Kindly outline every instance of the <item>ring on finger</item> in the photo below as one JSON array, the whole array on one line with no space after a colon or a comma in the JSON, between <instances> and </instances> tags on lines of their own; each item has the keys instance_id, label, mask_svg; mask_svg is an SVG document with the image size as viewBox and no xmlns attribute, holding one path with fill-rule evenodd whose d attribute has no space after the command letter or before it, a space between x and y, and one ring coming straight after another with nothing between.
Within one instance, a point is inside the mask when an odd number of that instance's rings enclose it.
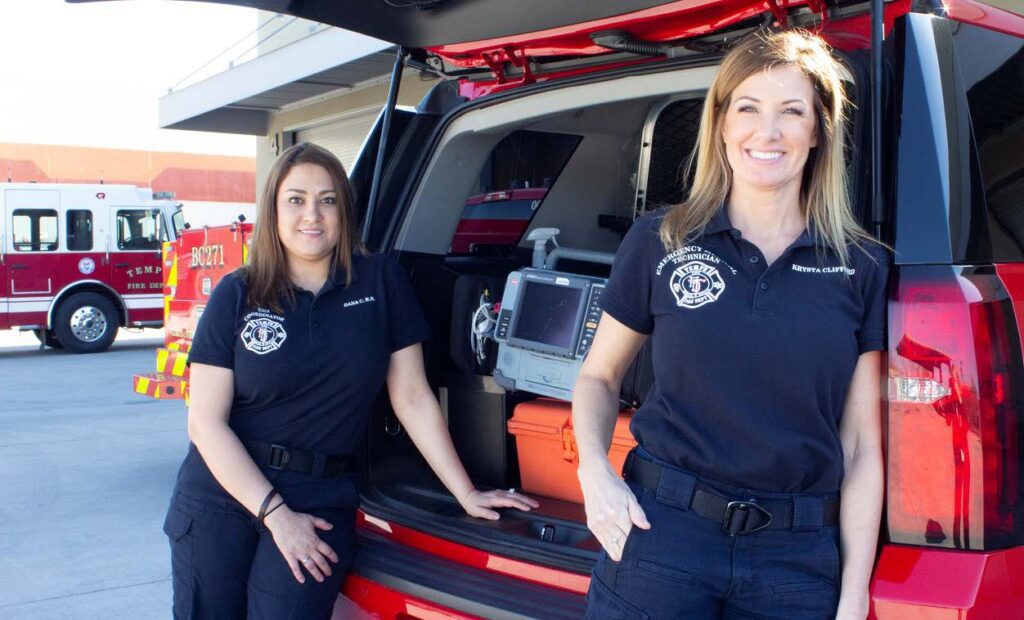
<instances>
[{"instance_id":1,"label":"ring on finger","mask_svg":"<svg viewBox=\"0 0 1024 620\"><path fill-rule=\"evenodd\" d=\"M312 565L313 561L311 557L307 555L308 556L304 556L301 560L301 563L306 566Z\"/></svg>"}]
</instances>

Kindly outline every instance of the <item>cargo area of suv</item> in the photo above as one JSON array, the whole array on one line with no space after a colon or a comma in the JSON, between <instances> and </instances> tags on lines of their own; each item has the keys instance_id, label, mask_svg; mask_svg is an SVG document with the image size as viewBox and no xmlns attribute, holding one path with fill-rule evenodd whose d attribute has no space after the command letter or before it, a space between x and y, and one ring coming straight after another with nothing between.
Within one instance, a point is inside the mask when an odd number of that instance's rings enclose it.
<instances>
[{"instance_id":1,"label":"cargo area of suv","mask_svg":"<svg viewBox=\"0 0 1024 620\"><path fill-rule=\"evenodd\" d=\"M475 482L483 487L537 489L537 480L521 479L522 462L546 456L516 449L515 432L509 426L518 406L538 397L528 391L505 391L491 377L494 347L480 364L472 354L469 330L458 330L479 307L479 297L456 293L467 286L489 288L490 297L499 301L507 273L530 264L533 243L525 240L531 230L556 227L558 246L613 255L638 206L650 208L677 199L686 156L693 148L704 92L714 74L710 66L624 77L557 89L466 112L451 122L439 141L397 233L396 248L411 274L435 333L427 348L428 364L459 453ZM586 527L581 503L541 496L542 508L526 514L508 510L497 524L470 519L439 483L383 404L371 426L368 503L385 513L402 515L433 531L477 543L488 542L517 550L517 555L580 572L588 571L598 548ZM546 190L518 232L503 243L474 243L469 253L449 251L470 197L537 185ZM563 460L560 434L554 433L549 447L560 454L548 477L566 477L575 485L575 464L570 453ZM569 260L554 266L561 271L607 277L609 265ZM489 207L499 209L506 200L492 200ZM643 394L624 395L632 405Z\"/></svg>"},{"instance_id":2,"label":"cargo area of suv","mask_svg":"<svg viewBox=\"0 0 1024 620\"><path fill-rule=\"evenodd\" d=\"M570 405L540 398L529 390L505 391L492 376L497 351L492 342L482 363L472 355L468 326L485 289L492 301L500 301L508 272L530 266L534 243L528 240L531 231L556 227L558 246L613 256L636 214L680 201L686 189L686 162L695 144L704 94L715 73L716 55L676 66L554 88L467 110L453 118L441 133L410 194L408 206L395 233L394 254L407 267L435 334L426 348L427 364L459 453L474 481L483 488L515 488L537 497L542 507L529 513L504 510L501 522L468 519L422 460L383 400L371 424L365 506L368 513L448 540L545 566L586 576L600 548L588 530L575 472L576 462L571 436L564 433ZM516 191L538 187L544 190L516 234L499 243L477 242L457 252L453 240L465 226L473 197L484 195L493 210L514 201ZM644 399L650 378L639 359L621 392L623 414L616 441L629 446L628 415ZM607 277L608 264L566 259L553 267L563 273ZM861 116L855 112L850 117L850 130L858 130ZM863 64L863 56L850 56L851 68Z\"/></svg>"},{"instance_id":3,"label":"cargo area of suv","mask_svg":"<svg viewBox=\"0 0 1024 620\"><path fill-rule=\"evenodd\" d=\"M465 105L443 125L409 187L403 212L394 219L390 248L408 270L436 334L426 350L428 366L460 455L477 485L487 488L540 488L541 508L531 513L506 512L499 523L467 519L407 440L383 399L371 427L365 509L372 517L494 555L585 576L598 552L579 499L565 489L576 483L571 439L559 434L559 408L528 391L505 391L492 377L495 350L480 363L470 351L468 325L483 296L499 302L507 273L531 265L532 230L558 228L558 246L613 255L629 223L641 212L677 202L686 194L685 161L693 148L704 91L715 73L715 55L587 79ZM908 15L897 22L885 52L892 83L884 105L889 120L884 138L886 191L900 207L871 210L866 50L845 50L854 107L849 120L851 188L862 224L896 247L896 268L890 305L888 502L887 537L876 578L876 614L897 613L921 607L915 598L931 588L917 581L912 595L900 588L895 566L911 570L906 552L918 546L982 551L986 560L971 573L988 588L1003 588L987 563L1018 557L1021 541L1019 470L1020 413L987 403L1015 401L1020 361L1018 266L1022 244L1013 222L1022 204L1007 193L1024 166L1004 142L1021 129L1021 69L1022 40L982 28L924 15ZM463 239L484 203L495 209L534 189L530 215L495 238ZM952 363L977 375L979 400L957 406L943 400ZM643 401L643 369L632 369L621 397L625 413ZM605 263L569 260L554 268L572 274L607 276ZM559 601L534 591L500 609L537 614L530 601ZM547 429L529 428L518 420L532 406L548 409ZM955 569L967 555L913 556ZM455 597L448 601L456 608L485 615L496 610ZM580 598L556 611L549 607L549 617L578 615ZM928 140L944 124L956 139ZM367 575L383 549L374 546L365 563ZM963 470L972 453L985 469ZM548 436L547 443L524 441L530 433ZM1012 610L1014 594L993 607ZM959 303L965 315L934 303ZM532 459L545 461L539 475Z\"/></svg>"}]
</instances>

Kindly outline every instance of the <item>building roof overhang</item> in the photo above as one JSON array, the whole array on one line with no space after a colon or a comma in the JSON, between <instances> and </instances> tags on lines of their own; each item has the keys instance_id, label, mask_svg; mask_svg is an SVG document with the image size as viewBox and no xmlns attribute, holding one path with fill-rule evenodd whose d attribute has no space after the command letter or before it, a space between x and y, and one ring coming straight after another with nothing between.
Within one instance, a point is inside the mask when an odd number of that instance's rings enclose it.
<instances>
[{"instance_id":1,"label":"building roof overhang","mask_svg":"<svg viewBox=\"0 0 1024 620\"><path fill-rule=\"evenodd\" d=\"M389 74L395 61L395 48L392 44L345 30L327 28L201 81L165 95L159 99L159 124L161 128L194 130L262 136L268 133L271 114L300 101L342 89L350 89L361 83Z\"/></svg>"}]
</instances>

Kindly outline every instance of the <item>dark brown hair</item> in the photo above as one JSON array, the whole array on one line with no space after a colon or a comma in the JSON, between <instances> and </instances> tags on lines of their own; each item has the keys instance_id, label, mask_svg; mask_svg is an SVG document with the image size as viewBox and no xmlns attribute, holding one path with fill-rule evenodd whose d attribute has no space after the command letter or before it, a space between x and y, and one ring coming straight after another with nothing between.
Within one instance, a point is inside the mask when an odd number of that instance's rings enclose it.
<instances>
[{"instance_id":1,"label":"dark brown hair","mask_svg":"<svg viewBox=\"0 0 1024 620\"><path fill-rule=\"evenodd\" d=\"M312 143L299 143L286 150L271 167L260 197L256 224L251 246L250 261L241 272L248 288L247 303L254 307L266 307L283 314L282 299L287 299L291 305L296 301L290 285L285 252L278 234L277 200L282 181L296 165L311 164L321 167L328 173L337 192L340 207L341 233L332 258L329 277L335 277L339 270L345 273L346 285L352 281L353 267L353 253L365 253L358 234L356 223L354 191L342 164L334 154Z\"/></svg>"}]
</instances>

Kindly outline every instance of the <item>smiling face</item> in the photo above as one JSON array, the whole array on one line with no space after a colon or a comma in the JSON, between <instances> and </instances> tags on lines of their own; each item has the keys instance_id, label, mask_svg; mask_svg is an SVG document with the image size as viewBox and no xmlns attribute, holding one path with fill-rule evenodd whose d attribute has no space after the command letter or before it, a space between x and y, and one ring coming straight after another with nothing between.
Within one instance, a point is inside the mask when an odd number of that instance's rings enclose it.
<instances>
[{"instance_id":1,"label":"smiling face","mask_svg":"<svg viewBox=\"0 0 1024 620\"><path fill-rule=\"evenodd\" d=\"M795 189L799 191L805 164L811 149L817 145L817 116L814 105L816 93L810 80L803 72L791 66L776 66L752 74L739 84L732 93L722 123L722 138L725 145L727 158L732 171L734 191L783 191Z\"/></svg>"},{"instance_id":2,"label":"smiling face","mask_svg":"<svg viewBox=\"0 0 1024 620\"><path fill-rule=\"evenodd\" d=\"M340 237L341 227L341 209L339 194L327 170L317 164L296 164L282 180L277 196L277 232L289 264L294 266L298 263L316 263L330 260Z\"/></svg>"}]
</instances>

